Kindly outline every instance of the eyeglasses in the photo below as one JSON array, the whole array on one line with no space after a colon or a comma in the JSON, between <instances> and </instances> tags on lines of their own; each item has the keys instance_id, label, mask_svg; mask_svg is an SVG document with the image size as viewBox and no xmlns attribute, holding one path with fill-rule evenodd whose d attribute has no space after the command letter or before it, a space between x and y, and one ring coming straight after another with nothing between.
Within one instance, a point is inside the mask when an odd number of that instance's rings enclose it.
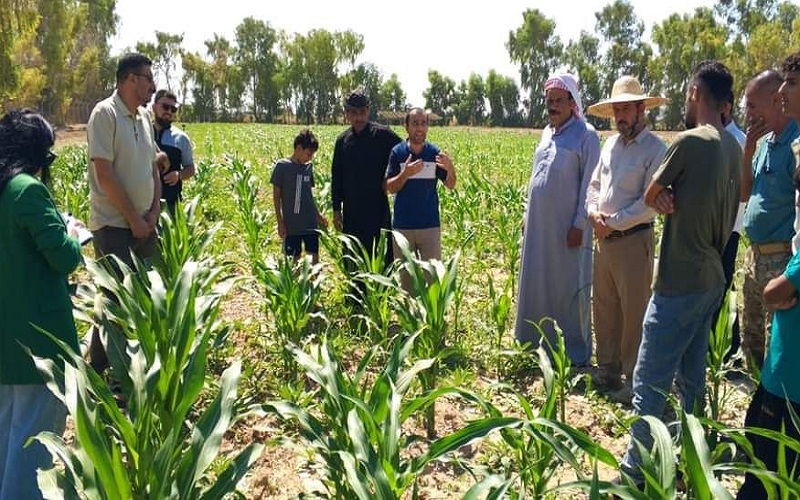
<instances>
[{"instance_id":1,"label":"eyeglasses","mask_svg":"<svg viewBox=\"0 0 800 500\"><path fill-rule=\"evenodd\" d=\"M149 74L134 73L130 73L138 77L142 77L147 79L150 84L154 83L154 79L153 75Z\"/></svg>"},{"instance_id":2,"label":"eyeglasses","mask_svg":"<svg viewBox=\"0 0 800 500\"><path fill-rule=\"evenodd\" d=\"M50 167L57 157L57 155L51 151L47 151L49 152L45 155L44 163L43 167Z\"/></svg>"},{"instance_id":3,"label":"eyeglasses","mask_svg":"<svg viewBox=\"0 0 800 500\"><path fill-rule=\"evenodd\" d=\"M159 104L164 111L169 111L173 113L177 113L178 109L178 107L164 103Z\"/></svg>"}]
</instances>

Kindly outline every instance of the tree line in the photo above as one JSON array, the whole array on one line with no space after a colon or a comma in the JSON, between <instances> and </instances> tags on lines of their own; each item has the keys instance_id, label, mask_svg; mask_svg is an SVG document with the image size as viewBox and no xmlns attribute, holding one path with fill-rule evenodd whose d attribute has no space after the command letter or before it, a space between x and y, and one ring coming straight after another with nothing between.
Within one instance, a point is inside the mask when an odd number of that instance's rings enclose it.
<instances>
[{"instance_id":1,"label":"tree line","mask_svg":"<svg viewBox=\"0 0 800 500\"><path fill-rule=\"evenodd\" d=\"M542 94L546 76L557 69L568 69L580 77L583 103L592 103L607 95L615 78L623 74L635 74L647 90L670 98L668 106L651 114L652 125L664 129L680 129L686 81L694 66L703 59L719 59L734 73L736 96L740 96L747 80L760 70L776 67L785 56L800 49L800 7L788 0L719 0L713 8L700 7L689 14L674 14L651 27L649 40L645 39L645 26L628 0L613 0L595 14L595 32L582 31L577 40L562 41L556 33L556 23L537 9L524 10L521 23L510 31L505 46L512 61L519 65L519 86L512 77L492 71L485 75L474 73L459 82L433 69L428 72L428 88L423 92L425 106L448 123L481 126L543 126L547 121ZM370 95L373 115L404 112L410 105L396 73L385 77L375 63L358 61L365 48L363 36L352 31L334 32L319 28L305 33L288 33L263 20L247 17L236 27L232 41L216 33L205 42L205 51L191 51L183 48L183 34L155 32L155 40L141 41L131 48L151 57L158 79L184 99L183 121L238 121L246 119L262 122L332 123L341 117L342 96L359 85ZM114 85L115 57L109 53L108 41L116 32L115 0L0 0L0 67L9 68L0 73L0 100L5 106L22 105L37 107L57 123L64 123L70 106L76 102L92 103L106 95Z\"/></svg>"}]
</instances>

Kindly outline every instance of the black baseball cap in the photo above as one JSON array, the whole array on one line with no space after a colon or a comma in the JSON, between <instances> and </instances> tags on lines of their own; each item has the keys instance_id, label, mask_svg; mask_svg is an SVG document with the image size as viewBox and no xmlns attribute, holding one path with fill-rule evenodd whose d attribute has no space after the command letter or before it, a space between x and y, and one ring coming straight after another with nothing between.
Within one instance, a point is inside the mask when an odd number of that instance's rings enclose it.
<instances>
[{"instance_id":1,"label":"black baseball cap","mask_svg":"<svg viewBox=\"0 0 800 500\"><path fill-rule=\"evenodd\" d=\"M364 108L369 106L369 99L363 89L359 88L351 92L347 97L344 103L345 109L357 109Z\"/></svg>"}]
</instances>

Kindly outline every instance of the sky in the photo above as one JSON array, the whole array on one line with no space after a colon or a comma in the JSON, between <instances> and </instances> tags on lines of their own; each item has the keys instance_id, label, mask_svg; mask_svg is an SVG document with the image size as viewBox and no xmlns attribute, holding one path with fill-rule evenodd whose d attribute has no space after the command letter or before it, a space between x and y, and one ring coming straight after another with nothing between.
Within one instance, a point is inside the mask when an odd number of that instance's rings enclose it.
<instances>
[{"instance_id":1,"label":"sky","mask_svg":"<svg viewBox=\"0 0 800 500\"><path fill-rule=\"evenodd\" d=\"M374 62L385 79L396 73L411 105L424 106L422 91L428 87L427 73L432 68L457 82L467 79L473 72L485 77L492 68L501 75L512 76L519 84L519 69L510 60L505 45L511 32L522 26L524 10L537 8L556 23L556 32L564 43L577 38L582 30L594 32L595 14L612 0L556 1L552 2L513 0L476 1L408 0L389 3L333 0L301 0L296 2L284 0L230 0L212 2L204 0L117 0L116 6L120 21L117 34L111 41L112 52L117 53L135 46L137 41L155 41L155 31L184 34L184 49L205 54L204 42L218 33L233 41L235 27L246 17L250 16L270 23L275 30L304 34L313 29L336 31L352 30L363 36L365 48L357 62ZM689 13L699 6L713 6L715 0L630 0L638 17L644 22L648 41L651 27L673 13Z\"/></svg>"}]
</instances>

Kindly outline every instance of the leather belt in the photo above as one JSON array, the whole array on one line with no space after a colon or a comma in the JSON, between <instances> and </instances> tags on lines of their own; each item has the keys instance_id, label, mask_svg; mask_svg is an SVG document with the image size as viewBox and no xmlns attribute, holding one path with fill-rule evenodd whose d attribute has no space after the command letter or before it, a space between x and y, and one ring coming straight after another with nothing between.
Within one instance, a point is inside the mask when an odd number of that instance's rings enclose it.
<instances>
[{"instance_id":1,"label":"leather belt","mask_svg":"<svg viewBox=\"0 0 800 500\"><path fill-rule=\"evenodd\" d=\"M751 249L752 247L754 253L761 255L769 255L783 253L791 253L792 249L791 242L771 242L773 243L757 244L751 244Z\"/></svg>"},{"instance_id":2,"label":"leather belt","mask_svg":"<svg viewBox=\"0 0 800 500\"><path fill-rule=\"evenodd\" d=\"M650 222L648 223L644 223L638 224L627 229L621 231L617 230L612 231L607 237L607 239L612 239L619 238L652 228L654 223Z\"/></svg>"}]
</instances>

